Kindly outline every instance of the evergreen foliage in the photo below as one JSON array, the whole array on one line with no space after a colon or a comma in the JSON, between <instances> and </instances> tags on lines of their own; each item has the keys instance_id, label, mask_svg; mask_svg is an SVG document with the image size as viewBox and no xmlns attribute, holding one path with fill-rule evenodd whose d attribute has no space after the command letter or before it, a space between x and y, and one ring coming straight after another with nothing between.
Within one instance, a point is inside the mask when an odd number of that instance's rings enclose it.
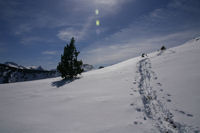
<instances>
[{"instance_id":1,"label":"evergreen foliage","mask_svg":"<svg viewBox=\"0 0 200 133\"><path fill-rule=\"evenodd\" d=\"M162 46L160 50L166 50L166 47L164 46Z\"/></svg>"},{"instance_id":2,"label":"evergreen foliage","mask_svg":"<svg viewBox=\"0 0 200 133\"><path fill-rule=\"evenodd\" d=\"M144 53L142 53L141 57L145 57L146 54Z\"/></svg>"},{"instance_id":3,"label":"evergreen foliage","mask_svg":"<svg viewBox=\"0 0 200 133\"><path fill-rule=\"evenodd\" d=\"M82 66L83 64L81 60L79 61L78 62L77 58L80 52L76 50L76 48L74 44L75 42L74 38L72 38L70 44L67 44L64 48L64 52L62 56L61 54L61 63L60 61L57 67L57 69L61 74L62 78L69 79L71 79L77 76L77 75L82 73L83 71Z\"/></svg>"},{"instance_id":4,"label":"evergreen foliage","mask_svg":"<svg viewBox=\"0 0 200 133\"><path fill-rule=\"evenodd\" d=\"M103 66L99 66L98 70L99 69L101 69L105 67Z\"/></svg>"}]
</instances>

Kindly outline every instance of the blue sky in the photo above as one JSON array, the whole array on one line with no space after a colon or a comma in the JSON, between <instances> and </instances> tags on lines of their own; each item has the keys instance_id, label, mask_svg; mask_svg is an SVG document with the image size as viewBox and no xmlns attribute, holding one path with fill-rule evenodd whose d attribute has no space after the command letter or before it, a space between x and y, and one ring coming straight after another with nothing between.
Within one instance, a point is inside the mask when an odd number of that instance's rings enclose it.
<instances>
[{"instance_id":1,"label":"blue sky","mask_svg":"<svg viewBox=\"0 0 200 133\"><path fill-rule=\"evenodd\" d=\"M76 42L75 44L80 52L81 52L79 57L85 63L91 64L95 66L104 65L110 65L139 55L144 52L150 52L159 49L163 45L170 47L176 46L186 41L195 37L200 36L200 0L33 0L0 0L0 62L12 61L25 66L40 65L47 69L55 68L60 60L60 56L63 52L64 46L69 42L71 37L75 37ZM95 9L99 9L99 15L95 14ZM100 20L100 25L96 26L96 20Z\"/></svg>"}]
</instances>

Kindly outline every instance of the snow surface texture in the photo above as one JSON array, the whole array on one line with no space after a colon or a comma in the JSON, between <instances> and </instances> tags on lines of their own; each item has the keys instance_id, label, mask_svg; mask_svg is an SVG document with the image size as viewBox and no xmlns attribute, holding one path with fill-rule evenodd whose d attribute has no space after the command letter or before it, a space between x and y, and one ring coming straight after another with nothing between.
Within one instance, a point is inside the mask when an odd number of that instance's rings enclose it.
<instances>
[{"instance_id":1,"label":"snow surface texture","mask_svg":"<svg viewBox=\"0 0 200 133\"><path fill-rule=\"evenodd\" d=\"M194 39L181 46L169 49L165 51L159 51L150 54L146 57L137 57L115 65L101 69L83 73L80 77L73 81L64 81L59 78L54 78L41 80L0 85L0 132L5 133L93 133L163 133L167 132L178 133L193 132L197 133L200 132L200 87L200 75L199 71L200 65L200 39Z\"/></svg>"}]
</instances>

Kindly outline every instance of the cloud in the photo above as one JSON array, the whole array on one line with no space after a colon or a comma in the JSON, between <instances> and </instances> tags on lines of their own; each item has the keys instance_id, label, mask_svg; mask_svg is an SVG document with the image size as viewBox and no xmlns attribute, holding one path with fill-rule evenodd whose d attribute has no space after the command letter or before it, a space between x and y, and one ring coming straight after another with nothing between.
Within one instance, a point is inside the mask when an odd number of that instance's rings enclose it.
<instances>
[{"instance_id":1,"label":"cloud","mask_svg":"<svg viewBox=\"0 0 200 133\"><path fill-rule=\"evenodd\" d=\"M95 6L100 8L101 9L100 13L104 16L113 15L111 14L116 14L121 10L122 10L123 5L128 3L129 2L133 2L137 0L95 0L93 1Z\"/></svg>"},{"instance_id":2,"label":"cloud","mask_svg":"<svg viewBox=\"0 0 200 133\"><path fill-rule=\"evenodd\" d=\"M151 12L150 13L150 17L155 18L163 18L163 14L161 13L163 13L163 9L159 8L157 9L156 9Z\"/></svg>"},{"instance_id":3,"label":"cloud","mask_svg":"<svg viewBox=\"0 0 200 133\"><path fill-rule=\"evenodd\" d=\"M56 55L57 53L57 51L43 51L42 54L47 55Z\"/></svg>"},{"instance_id":4,"label":"cloud","mask_svg":"<svg viewBox=\"0 0 200 133\"><path fill-rule=\"evenodd\" d=\"M36 36L27 36L29 37L23 36L21 40L20 41L21 44L25 45L40 44L41 42L45 43L49 43L49 44L54 42L54 40L52 39L47 38L49 39L47 39L42 37Z\"/></svg>"},{"instance_id":5,"label":"cloud","mask_svg":"<svg viewBox=\"0 0 200 133\"><path fill-rule=\"evenodd\" d=\"M63 30L60 30L58 34L57 35L59 39L66 41L68 41L73 37L79 40L81 40L83 37L84 36L82 32L78 30L76 30L72 28L67 28Z\"/></svg>"},{"instance_id":6,"label":"cloud","mask_svg":"<svg viewBox=\"0 0 200 133\"><path fill-rule=\"evenodd\" d=\"M33 28L33 26L29 24L22 24L16 29L15 33L16 35L20 35L24 33L30 32Z\"/></svg>"},{"instance_id":7,"label":"cloud","mask_svg":"<svg viewBox=\"0 0 200 133\"><path fill-rule=\"evenodd\" d=\"M18 9L14 8L15 7L21 5L21 2L13 1L15 0L12 0L8 1L0 1L0 8L1 6L0 11L1 19L6 20L6 21L12 19L16 18L14 17L19 17L23 15L24 15L22 11Z\"/></svg>"},{"instance_id":8,"label":"cloud","mask_svg":"<svg viewBox=\"0 0 200 133\"><path fill-rule=\"evenodd\" d=\"M147 45L142 43L136 44L135 45L130 42L130 43L117 44L117 45L115 44L107 46L100 47L88 50L88 51L85 56L84 55L83 61L90 64L103 65L110 65L127 59L135 57L139 55L143 52L148 51L152 51L150 50L155 49L156 46L152 45L153 44L148 44L148 47Z\"/></svg>"},{"instance_id":9,"label":"cloud","mask_svg":"<svg viewBox=\"0 0 200 133\"><path fill-rule=\"evenodd\" d=\"M109 45L103 45L92 46L89 48L82 51L83 61L90 64L103 65L110 65L131 58L138 56L139 56L143 53L148 53L154 51L158 49L163 45L167 46L168 47L175 46L183 43L188 40L193 38L196 32L197 31L187 30L189 31L185 31L173 33L162 35L155 35L152 37L140 40L133 40L131 39L126 42L120 42L118 43L114 42L110 42L109 41ZM106 44L108 44L108 42L105 41ZM101 42L96 42L99 43Z\"/></svg>"},{"instance_id":10,"label":"cloud","mask_svg":"<svg viewBox=\"0 0 200 133\"><path fill-rule=\"evenodd\" d=\"M179 11L182 7L178 7L178 11L176 10L171 10L171 7L168 6L163 8L157 8L141 16L125 28L124 28L119 31L112 34L108 35L104 38L93 43L90 47L86 48L81 52L81 56L83 57L83 61L90 64L103 65L108 65L131 58L138 56L142 53L150 52L154 51L158 49L163 45L167 46L168 48L182 44L186 41L191 39L196 36L199 32L199 27L191 27L191 23L187 23L183 21L179 21L181 20L175 17L178 15L180 17L184 16L183 12ZM110 3L97 3L100 4L107 4L110 6L114 5L111 0Z\"/></svg>"},{"instance_id":11,"label":"cloud","mask_svg":"<svg viewBox=\"0 0 200 133\"><path fill-rule=\"evenodd\" d=\"M200 13L199 6L200 2L199 4L199 0L190 0L192 1L184 0L174 0L167 6L170 8L179 9L180 11L180 9L184 11L184 12L188 12L198 14Z\"/></svg>"},{"instance_id":12,"label":"cloud","mask_svg":"<svg viewBox=\"0 0 200 133\"><path fill-rule=\"evenodd\" d=\"M86 20L85 24L82 24L80 29L80 26L76 26L72 28L73 27L63 29L58 32L57 37L62 40L67 41L68 41L73 37L77 40L79 41L82 40L86 39L89 33L90 33L89 30L89 29L92 24L94 20L94 16L90 16L92 17L89 17L87 21Z\"/></svg>"},{"instance_id":13,"label":"cloud","mask_svg":"<svg viewBox=\"0 0 200 133\"><path fill-rule=\"evenodd\" d=\"M81 5L82 6L78 6L74 8L76 11L80 11L84 12L87 11L91 12L93 10L94 13L95 9L98 9L100 12L100 16L107 16L113 14L117 14L122 8L120 7L124 6L122 5L127 3L129 2L133 2L137 0L74 0L75 3L73 4L77 5Z\"/></svg>"},{"instance_id":14,"label":"cloud","mask_svg":"<svg viewBox=\"0 0 200 133\"><path fill-rule=\"evenodd\" d=\"M127 1L123 0L80 0L82 1L78 0L73 0L76 2L80 4L80 3L84 4L85 2L85 4L90 6L93 5L97 7L99 7L104 6L105 8L105 6L108 7L120 6L120 4L125 3L130 1L134 1L132 0L125 0Z\"/></svg>"},{"instance_id":15,"label":"cloud","mask_svg":"<svg viewBox=\"0 0 200 133\"><path fill-rule=\"evenodd\" d=\"M76 12L73 12L73 8L72 9L68 8L71 6L73 7L72 2L70 1L69 0L67 4L63 4L64 0L60 0L59 2L52 1L49 3L49 7L53 6L53 8L49 9L48 6L44 6L45 1L50 2L45 0L44 1L40 1L34 2L34 5L31 4L31 1L27 0L28 1L22 1L11 0L7 1L0 1L0 12L1 20L3 20L10 25L12 25L7 29L9 30L16 35L23 35L26 33L31 33L34 29L45 28L51 29L66 26L71 26L78 25L81 23L77 20L81 19L73 16ZM56 4L53 3L55 2Z\"/></svg>"},{"instance_id":16,"label":"cloud","mask_svg":"<svg viewBox=\"0 0 200 133\"><path fill-rule=\"evenodd\" d=\"M159 36L152 38L146 40L147 43L161 43L166 42L175 41L179 42L181 40L187 40L193 38L196 34L197 32L192 30L188 30L186 31L178 32L169 34L167 35ZM177 41L178 39L179 41Z\"/></svg>"},{"instance_id":17,"label":"cloud","mask_svg":"<svg viewBox=\"0 0 200 133\"><path fill-rule=\"evenodd\" d=\"M32 43L44 41L45 40L40 37L34 36L30 36L32 37L25 37L21 39L20 43L24 44L25 45L32 44Z\"/></svg>"},{"instance_id":18,"label":"cloud","mask_svg":"<svg viewBox=\"0 0 200 133\"><path fill-rule=\"evenodd\" d=\"M97 4L107 5L110 6L114 6L121 3L122 2L124 2L124 0L95 0L93 1Z\"/></svg>"}]
</instances>

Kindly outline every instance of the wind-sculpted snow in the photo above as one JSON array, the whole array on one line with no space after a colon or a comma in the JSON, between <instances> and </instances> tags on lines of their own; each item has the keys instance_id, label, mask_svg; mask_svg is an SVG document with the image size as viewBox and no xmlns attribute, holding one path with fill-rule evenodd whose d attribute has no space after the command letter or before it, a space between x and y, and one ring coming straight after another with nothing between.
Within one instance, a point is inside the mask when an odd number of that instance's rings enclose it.
<instances>
[{"instance_id":1,"label":"wind-sculpted snow","mask_svg":"<svg viewBox=\"0 0 200 133\"><path fill-rule=\"evenodd\" d=\"M143 111L147 118L148 118L152 121L154 126L157 128L158 128L159 132L164 133L175 133L173 132L182 133L186 133L195 132L193 133L199 132L198 129L195 129L191 126L185 125L178 122L174 121L173 116L174 116L161 100L159 100L157 96L158 96L156 88L154 88L153 80L157 80L157 77L155 73L152 69L151 62L150 58L146 58L140 60L137 65L138 71L139 76L137 76L136 80L138 83L139 93L141 96L142 101L143 105L144 106ZM162 85L160 84L162 83L157 83L158 86ZM158 56L162 54L157 55Z\"/></svg>"}]
</instances>

